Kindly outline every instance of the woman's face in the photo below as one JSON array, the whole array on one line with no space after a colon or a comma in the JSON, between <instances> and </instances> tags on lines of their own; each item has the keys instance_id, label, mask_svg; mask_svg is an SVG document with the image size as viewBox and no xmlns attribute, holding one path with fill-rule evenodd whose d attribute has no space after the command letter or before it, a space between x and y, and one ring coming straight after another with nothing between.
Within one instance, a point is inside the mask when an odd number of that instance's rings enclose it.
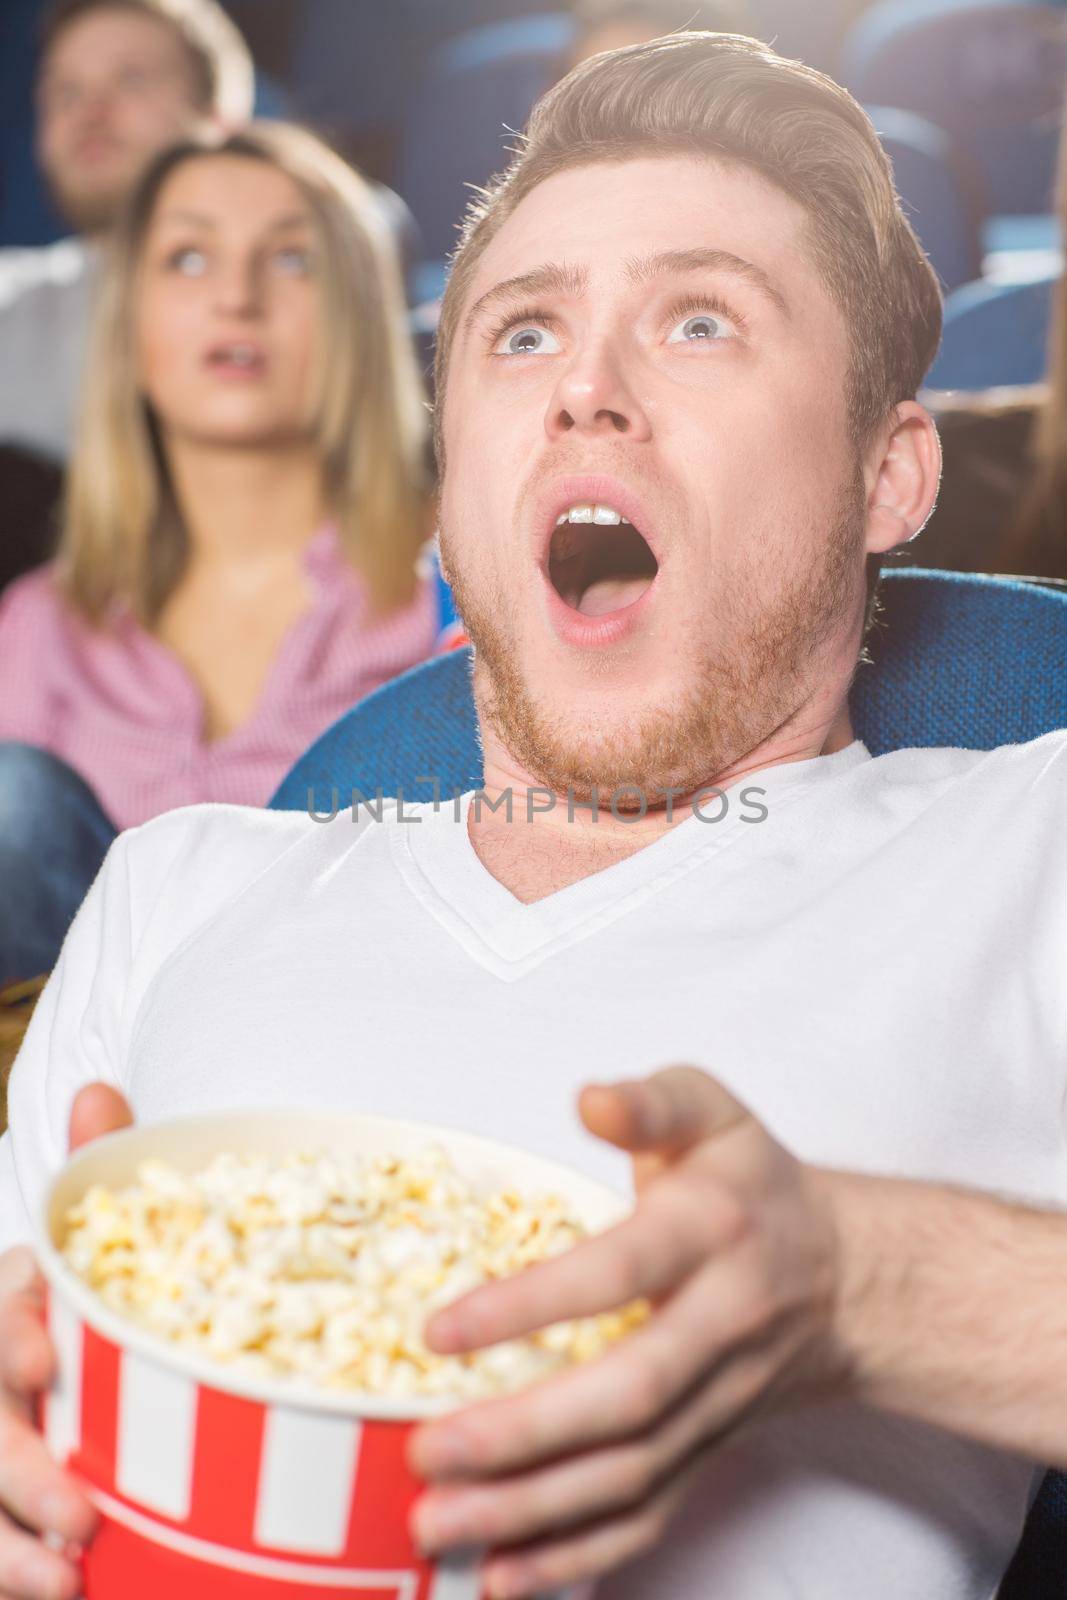
<instances>
[{"instance_id":1,"label":"woman's face","mask_svg":"<svg viewBox=\"0 0 1067 1600\"><path fill-rule=\"evenodd\" d=\"M158 418L165 437L240 447L276 448L308 440L311 420L319 322L315 237L310 211L294 180L262 160L221 154L190 159L172 172L159 193L145 239L135 312L139 385Z\"/></svg>"}]
</instances>

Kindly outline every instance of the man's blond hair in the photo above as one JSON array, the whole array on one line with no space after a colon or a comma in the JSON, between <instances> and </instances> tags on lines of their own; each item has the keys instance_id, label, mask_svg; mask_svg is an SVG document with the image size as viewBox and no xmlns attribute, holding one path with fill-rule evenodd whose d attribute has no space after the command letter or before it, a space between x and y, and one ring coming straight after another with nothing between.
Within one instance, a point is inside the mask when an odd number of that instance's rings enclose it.
<instances>
[{"instance_id":1,"label":"man's blond hair","mask_svg":"<svg viewBox=\"0 0 1067 1600\"><path fill-rule=\"evenodd\" d=\"M814 68L781 57L759 41L737 35L685 32L597 56L579 65L537 103L512 165L474 197L467 211L442 307L436 355L436 438L442 466L441 425L451 349L478 264L490 242L522 200L544 180L568 168L658 154L702 156L745 165L776 185L806 210L813 257L849 328L851 349L846 398L855 442L861 447L900 401L914 397L936 353L941 327L941 296L937 279L900 207L887 158L868 115L845 90Z\"/></svg>"}]
</instances>

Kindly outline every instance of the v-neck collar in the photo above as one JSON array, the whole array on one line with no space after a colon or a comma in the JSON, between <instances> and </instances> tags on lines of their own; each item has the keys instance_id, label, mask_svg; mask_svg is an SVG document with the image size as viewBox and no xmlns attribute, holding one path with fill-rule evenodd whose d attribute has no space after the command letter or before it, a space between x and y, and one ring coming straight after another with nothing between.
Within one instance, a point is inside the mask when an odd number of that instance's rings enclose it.
<instances>
[{"instance_id":1,"label":"v-neck collar","mask_svg":"<svg viewBox=\"0 0 1067 1600\"><path fill-rule=\"evenodd\" d=\"M668 884L758 831L751 820L745 821L740 798L742 790L758 790L761 803L773 803L773 815L820 783L872 758L863 742L856 740L835 754L765 768L727 791L731 802L721 821L711 822L692 815L635 853L536 901L524 903L494 877L479 858L469 836L469 815L475 791L469 791L457 800L406 808L412 823L397 822L389 832L394 861L412 892L472 957L505 978L517 978L541 960L633 910Z\"/></svg>"}]
</instances>

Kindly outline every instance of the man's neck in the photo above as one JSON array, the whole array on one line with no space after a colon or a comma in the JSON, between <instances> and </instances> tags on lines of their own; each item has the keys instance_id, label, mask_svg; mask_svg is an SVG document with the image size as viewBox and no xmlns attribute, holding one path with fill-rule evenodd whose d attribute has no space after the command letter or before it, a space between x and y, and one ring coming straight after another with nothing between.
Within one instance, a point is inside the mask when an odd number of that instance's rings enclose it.
<instances>
[{"instance_id":1,"label":"man's neck","mask_svg":"<svg viewBox=\"0 0 1067 1600\"><path fill-rule=\"evenodd\" d=\"M694 814L694 804L707 804L708 789L728 790L767 769L843 750L854 738L846 701L830 718L806 730L777 735L686 794L626 813L622 794L613 808L610 786L596 796L595 804L549 791L514 761L484 722L481 729L485 760L483 788L486 801L470 809L467 828L473 849L486 869L520 901L531 904L633 855Z\"/></svg>"}]
</instances>

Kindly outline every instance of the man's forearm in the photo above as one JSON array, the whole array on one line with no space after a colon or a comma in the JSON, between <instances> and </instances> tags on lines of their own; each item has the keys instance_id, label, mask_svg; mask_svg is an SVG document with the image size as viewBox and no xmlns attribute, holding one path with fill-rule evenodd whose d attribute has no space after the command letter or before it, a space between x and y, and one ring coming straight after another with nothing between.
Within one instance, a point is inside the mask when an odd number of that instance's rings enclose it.
<instances>
[{"instance_id":1,"label":"man's forearm","mask_svg":"<svg viewBox=\"0 0 1067 1600\"><path fill-rule=\"evenodd\" d=\"M1022 1454L1040 1462L1067 1468L1067 1216L1018 1206L965 1191L921 1184L826 1174L839 1224L842 1252L838 1326L859 1398Z\"/></svg>"}]
</instances>

